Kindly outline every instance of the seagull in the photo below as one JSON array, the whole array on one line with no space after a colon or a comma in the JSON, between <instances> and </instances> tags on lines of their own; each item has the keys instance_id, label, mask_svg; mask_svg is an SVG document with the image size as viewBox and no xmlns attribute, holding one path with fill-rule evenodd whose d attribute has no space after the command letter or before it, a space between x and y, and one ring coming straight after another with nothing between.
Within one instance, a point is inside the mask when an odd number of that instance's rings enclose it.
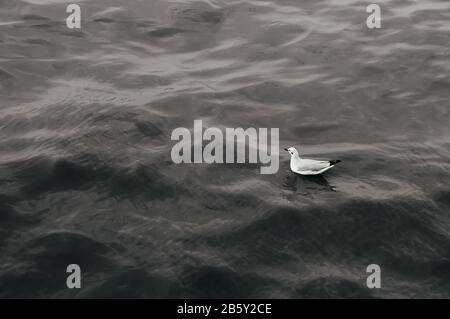
<instances>
[{"instance_id":1,"label":"seagull","mask_svg":"<svg viewBox=\"0 0 450 319\"><path fill-rule=\"evenodd\" d=\"M290 165L290 169L295 173L302 175L317 175L321 174L330 169L336 164L342 161L339 160L322 161L310 159L306 159L300 158L299 154L296 148L295 147L285 148L285 150L289 152L291 156Z\"/></svg>"}]
</instances>

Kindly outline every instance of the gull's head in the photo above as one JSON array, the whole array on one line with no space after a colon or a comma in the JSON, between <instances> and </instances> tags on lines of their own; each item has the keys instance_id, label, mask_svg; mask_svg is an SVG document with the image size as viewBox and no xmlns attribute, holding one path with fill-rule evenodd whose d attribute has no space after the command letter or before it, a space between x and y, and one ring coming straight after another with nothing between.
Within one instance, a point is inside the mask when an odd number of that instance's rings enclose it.
<instances>
[{"instance_id":1,"label":"gull's head","mask_svg":"<svg viewBox=\"0 0 450 319\"><path fill-rule=\"evenodd\" d=\"M293 157L299 157L299 154L297 150L295 149L297 148L291 147L287 148L284 149L291 155L291 157L295 156Z\"/></svg>"}]
</instances>

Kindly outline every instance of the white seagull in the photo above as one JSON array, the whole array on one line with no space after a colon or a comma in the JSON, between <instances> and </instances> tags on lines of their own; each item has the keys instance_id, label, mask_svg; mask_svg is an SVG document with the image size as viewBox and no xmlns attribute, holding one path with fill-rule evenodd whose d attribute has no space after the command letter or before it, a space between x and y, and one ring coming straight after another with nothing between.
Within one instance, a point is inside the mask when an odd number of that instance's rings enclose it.
<instances>
[{"instance_id":1,"label":"white seagull","mask_svg":"<svg viewBox=\"0 0 450 319\"><path fill-rule=\"evenodd\" d=\"M290 163L290 169L295 173L302 175L317 175L321 174L330 169L336 164L342 161L339 160L323 161L316 160L300 158L298 151L293 147L289 147L291 148L284 149L289 152L291 156Z\"/></svg>"}]
</instances>

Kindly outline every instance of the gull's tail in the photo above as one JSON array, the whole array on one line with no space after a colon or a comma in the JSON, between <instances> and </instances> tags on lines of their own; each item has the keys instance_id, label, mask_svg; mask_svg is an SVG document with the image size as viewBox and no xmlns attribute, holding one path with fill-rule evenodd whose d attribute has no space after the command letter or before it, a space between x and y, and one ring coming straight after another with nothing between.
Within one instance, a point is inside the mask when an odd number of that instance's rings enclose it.
<instances>
[{"instance_id":1,"label":"gull's tail","mask_svg":"<svg viewBox=\"0 0 450 319\"><path fill-rule=\"evenodd\" d=\"M329 161L330 165L331 166L341 162L341 160L333 160Z\"/></svg>"}]
</instances>

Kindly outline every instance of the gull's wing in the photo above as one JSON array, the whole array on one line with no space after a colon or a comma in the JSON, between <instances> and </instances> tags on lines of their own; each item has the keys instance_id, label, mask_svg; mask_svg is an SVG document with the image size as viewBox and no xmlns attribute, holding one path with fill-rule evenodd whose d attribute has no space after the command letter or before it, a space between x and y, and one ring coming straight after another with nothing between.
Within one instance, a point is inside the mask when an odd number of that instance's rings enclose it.
<instances>
[{"instance_id":1,"label":"gull's wing","mask_svg":"<svg viewBox=\"0 0 450 319\"><path fill-rule=\"evenodd\" d=\"M306 175L316 175L321 174L334 166L330 161L321 161L309 159L302 159L296 163L291 167L292 171L299 174Z\"/></svg>"},{"instance_id":2,"label":"gull's wing","mask_svg":"<svg viewBox=\"0 0 450 319\"><path fill-rule=\"evenodd\" d=\"M309 159L301 159L298 164L297 169L301 171L320 171L331 166L331 163L328 161L321 161Z\"/></svg>"},{"instance_id":3,"label":"gull's wing","mask_svg":"<svg viewBox=\"0 0 450 319\"><path fill-rule=\"evenodd\" d=\"M332 168L335 165L331 165L321 170L311 171L313 170L303 170L305 171L294 170L292 171L298 174L305 175L319 175Z\"/></svg>"}]
</instances>

